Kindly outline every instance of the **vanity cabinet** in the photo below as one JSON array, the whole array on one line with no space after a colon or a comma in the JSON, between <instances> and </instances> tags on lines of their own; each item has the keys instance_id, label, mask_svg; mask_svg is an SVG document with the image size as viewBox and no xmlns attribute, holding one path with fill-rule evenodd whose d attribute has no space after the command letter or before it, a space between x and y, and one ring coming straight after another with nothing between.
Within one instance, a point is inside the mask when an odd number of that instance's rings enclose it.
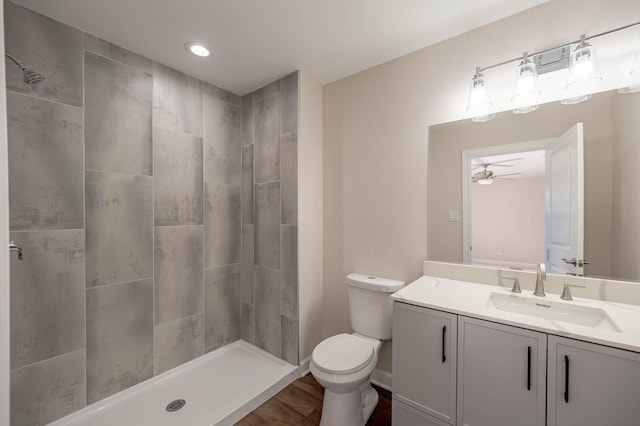
<instances>
[{"instance_id":1,"label":"vanity cabinet","mask_svg":"<svg viewBox=\"0 0 640 426\"><path fill-rule=\"evenodd\" d=\"M394 403L398 402L412 408L411 410L398 405L400 413L394 414L394 424L429 425L456 424L456 375L457 343L457 315L397 302L394 305L393 330L393 368L392 383ZM426 413L420 421L416 414L416 409L420 413ZM405 422L396 421L401 415ZM410 423L409 418L413 419Z\"/></svg>"},{"instance_id":2,"label":"vanity cabinet","mask_svg":"<svg viewBox=\"0 0 640 426\"><path fill-rule=\"evenodd\" d=\"M471 426L545 426L546 374L547 334L461 316L458 319L458 356L457 411L458 425Z\"/></svg>"},{"instance_id":3,"label":"vanity cabinet","mask_svg":"<svg viewBox=\"0 0 640 426\"><path fill-rule=\"evenodd\" d=\"M547 426L619 426L640 425L640 354L632 352L555 336L549 336L547 407L548 415Z\"/></svg>"}]
</instances>

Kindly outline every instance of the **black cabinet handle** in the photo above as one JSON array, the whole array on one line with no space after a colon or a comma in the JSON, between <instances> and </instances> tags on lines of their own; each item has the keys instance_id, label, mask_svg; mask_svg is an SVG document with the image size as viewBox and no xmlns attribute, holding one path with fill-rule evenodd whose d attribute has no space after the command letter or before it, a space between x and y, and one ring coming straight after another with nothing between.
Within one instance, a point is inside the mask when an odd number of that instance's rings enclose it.
<instances>
[{"instance_id":1,"label":"black cabinet handle","mask_svg":"<svg viewBox=\"0 0 640 426\"><path fill-rule=\"evenodd\" d=\"M532 350L531 346L528 346L527 357L527 390L530 391L531 389L531 350Z\"/></svg>"},{"instance_id":2,"label":"black cabinet handle","mask_svg":"<svg viewBox=\"0 0 640 426\"><path fill-rule=\"evenodd\" d=\"M442 333L442 363L445 363L446 361L445 345L446 333L446 326L443 326Z\"/></svg>"},{"instance_id":3,"label":"black cabinet handle","mask_svg":"<svg viewBox=\"0 0 640 426\"><path fill-rule=\"evenodd\" d=\"M564 399L565 403L569 403L569 358L566 354L564 357L565 369L565 386Z\"/></svg>"}]
</instances>

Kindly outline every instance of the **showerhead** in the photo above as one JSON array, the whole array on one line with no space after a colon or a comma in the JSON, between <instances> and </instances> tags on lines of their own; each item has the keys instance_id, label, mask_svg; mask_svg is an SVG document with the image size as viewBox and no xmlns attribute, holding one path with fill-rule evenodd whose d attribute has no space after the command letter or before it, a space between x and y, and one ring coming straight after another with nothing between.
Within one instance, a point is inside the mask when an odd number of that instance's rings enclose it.
<instances>
[{"instance_id":1,"label":"showerhead","mask_svg":"<svg viewBox=\"0 0 640 426\"><path fill-rule=\"evenodd\" d=\"M39 73L27 67L11 54L9 52L5 52L5 56L12 60L23 72L23 80L25 84L32 85L36 85L40 83L45 80L45 77Z\"/></svg>"}]
</instances>

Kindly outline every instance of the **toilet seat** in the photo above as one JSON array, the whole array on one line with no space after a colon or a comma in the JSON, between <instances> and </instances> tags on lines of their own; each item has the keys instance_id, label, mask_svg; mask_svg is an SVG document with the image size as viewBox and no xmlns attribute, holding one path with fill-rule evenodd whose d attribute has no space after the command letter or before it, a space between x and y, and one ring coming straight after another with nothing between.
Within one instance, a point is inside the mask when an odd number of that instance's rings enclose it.
<instances>
[{"instance_id":1,"label":"toilet seat","mask_svg":"<svg viewBox=\"0 0 640 426\"><path fill-rule=\"evenodd\" d=\"M375 357L376 353L374 343L369 339L350 334L340 334L331 337L323 341L317 345L312 354L312 361L319 370L331 374L348 374L356 372L368 366Z\"/></svg>"}]
</instances>

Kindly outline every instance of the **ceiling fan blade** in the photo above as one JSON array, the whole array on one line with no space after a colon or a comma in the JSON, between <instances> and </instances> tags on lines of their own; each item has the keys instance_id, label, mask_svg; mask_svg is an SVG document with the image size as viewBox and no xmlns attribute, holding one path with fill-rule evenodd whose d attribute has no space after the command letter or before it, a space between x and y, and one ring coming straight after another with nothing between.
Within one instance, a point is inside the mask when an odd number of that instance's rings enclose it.
<instances>
[{"instance_id":1,"label":"ceiling fan blade","mask_svg":"<svg viewBox=\"0 0 640 426\"><path fill-rule=\"evenodd\" d=\"M517 172L519 173L513 173L497 175L494 175L493 178L503 177L506 176L510 176L522 174L523 173Z\"/></svg>"},{"instance_id":2,"label":"ceiling fan blade","mask_svg":"<svg viewBox=\"0 0 640 426\"><path fill-rule=\"evenodd\" d=\"M501 180L515 180L512 178L507 178L499 177L495 177L492 179Z\"/></svg>"},{"instance_id":3,"label":"ceiling fan blade","mask_svg":"<svg viewBox=\"0 0 640 426\"><path fill-rule=\"evenodd\" d=\"M517 157L519 158L515 158L504 160L493 162L484 162L483 164L491 165L495 165L508 162L516 161L524 159L523 157Z\"/></svg>"}]
</instances>

